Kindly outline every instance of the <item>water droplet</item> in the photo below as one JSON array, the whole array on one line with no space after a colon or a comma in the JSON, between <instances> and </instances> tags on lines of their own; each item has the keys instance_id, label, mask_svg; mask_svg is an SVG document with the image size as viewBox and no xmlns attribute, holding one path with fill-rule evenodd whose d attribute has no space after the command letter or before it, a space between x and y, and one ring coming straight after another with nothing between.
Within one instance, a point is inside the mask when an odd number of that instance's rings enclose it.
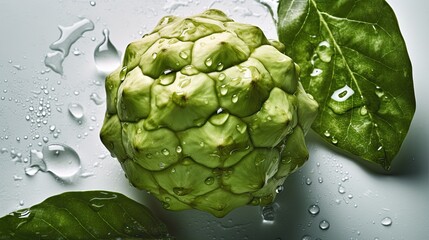
<instances>
[{"instance_id":1,"label":"water droplet","mask_svg":"<svg viewBox=\"0 0 429 240\"><path fill-rule=\"evenodd\" d=\"M361 113L359 114L363 116L368 114L368 111L366 106L365 105L361 107L359 113Z\"/></svg>"},{"instance_id":2,"label":"water droplet","mask_svg":"<svg viewBox=\"0 0 429 240\"><path fill-rule=\"evenodd\" d=\"M84 18L70 26L65 27L63 26L58 26L59 29L61 33L60 38L56 41L50 45L50 49L59 51L63 53L64 57L66 57L69 53L72 44L76 42L82 35L84 32L89 31L94 29L94 25L92 21L88 19Z\"/></svg>"},{"instance_id":3,"label":"water droplet","mask_svg":"<svg viewBox=\"0 0 429 240\"><path fill-rule=\"evenodd\" d=\"M213 177L210 177L206 178L204 182L206 183L204 184L211 185L214 183L215 179Z\"/></svg>"},{"instance_id":4,"label":"water droplet","mask_svg":"<svg viewBox=\"0 0 429 240\"><path fill-rule=\"evenodd\" d=\"M161 151L164 156L168 156L170 153L171 152L167 149L165 148Z\"/></svg>"},{"instance_id":5,"label":"water droplet","mask_svg":"<svg viewBox=\"0 0 429 240\"><path fill-rule=\"evenodd\" d=\"M188 194L188 190L182 187L174 187L173 190L174 193L179 196L183 196L187 194Z\"/></svg>"},{"instance_id":6,"label":"water droplet","mask_svg":"<svg viewBox=\"0 0 429 240\"><path fill-rule=\"evenodd\" d=\"M384 96L384 92L382 88L378 86L376 86L375 92L378 97L383 97Z\"/></svg>"},{"instance_id":7,"label":"water droplet","mask_svg":"<svg viewBox=\"0 0 429 240\"><path fill-rule=\"evenodd\" d=\"M96 6L96 2L94 1L90 1L90 6Z\"/></svg>"},{"instance_id":8,"label":"water droplet","mask_svg":"<svg viewBox=\"0 0 429 240\"><path fill-rule=\"evenodd\" d=\"M307 185L311 185L312 184L312 180L310 178L306 178L305 182Z\"/></svg>"},{"instance_id":9,"label":"water droplet","mask_svg":"<svg viewBox=\"0 0 429 240\"><path fill-rule=\"evenodd\" d=\"M312 237L308 235L304 235L301 240L312 240Z\"/></svg>"},{"instance_id":10,"label":"water droplet","mask_svg":"<svg viewBox=\"0 0 429 240\"><path fill-rule=\"evenodd\" d=\"M319 183L323 183L323 178L321 177L319 177L318 180Z\"/></svg>"},{"instance_id":11,"label":"water droplet","mask_svg":"<svg viewBox=\"0 0 429 240\"><path fill-rule=\"evenodd\" d=\"M238 97L236 94L234 94L231 99L232 103L237 103L239 98Z\"/></svg>"},{"instance_id":12,"label":"water droplet","mask_svg":"<svg viewBox=\"0 0 429 240\"><path fill-rule=\"evenodd\" d=\"M224 73L220 73L218 77L218 80L221 81L225 80L226 76Z\"/></svg>"},{"instance_id":13,"label":"water droplet","mask_svg":"<svg viewBox=\"0 0 429 240\"><path fill-rule=\"evenodd\" d=\"M15 175L13 177L14 181L18 181L23 180L23 178L19 176Z\"/></svg>"},{"instance_id":14,"label":"water droplet","mask_svg":"<svg viewBox=\"0 0 429 240\"><path fill-rule=\"evenodd\" d=\"M84 111L83 107L79 104L77 103L72 103L68 105L68 110L71 115L77 120L81 120L82 119L84 115Z\"/></svg>"},{"instance_id":15,"label":"water droplet","mask_svg":"<svg viewBox=\"0 0 429 240\"><path fill-rule=\"evenodd\" d=\"M177 146L176 148L176 152L179 153L181 153L183 150L181 146Z\"/></svg>"},{"instance_id":16,"label":"water droplet","mask_svg":"<svg viewBox=\"0 0 429 240\"><path fill-rule=\"evenodd\" d=\"M159 164L159 168L162 169L166 168L164 167L166 166L164 162L160 162Z\"/></svg>"},{"instance_id":17,"label":"water droplet","mask_svg":"<svg viewBox=\"0 0 429 240\"><path fill-rule=\"evenodd\" d=\"M323 70L315 68L311 74L310 75L311 77L315 77L320 75L321 73L322 75Z\"/></svg>"},{"instance_id":18,"label":"water droplet","mask_svg":"<svg viewBox=\"0 0 429 240\"><path fill-rule=\"evenodd\" d=\"M322 230L326 230L329 229L330 225L330 223L326 220L322 220L319 224L319 228Z\"/></svg>"},{"instance_id":19,"label":"water droplet","mask_svg":"<svg viewBox=\"0 0 429 240\"><path fill-rule=\"evenodd\" d=\"M86 178L96 175L92 172L83 172L85 173L81 173L80 176L82 178Z\"/></svg>"},{"instance_id":20,"label":"water droplet","mask_svg":"<svg viewBox=\"0 0 429 240\"><path fill-rule=\"evenodd\" d=\"M33 176L41 169L37 166L33 166L29 167L26 167L25 170L25 174L29 176Z\"/></svg>"},{"instance_id":21,"label":"water droplet","mask_svg":"<svg viewBox=\"0 0 429 240\"><path fill-rule=\"evenodd\" d=\"M216 69L216 70L220 71L223 70L224 66L222 63L218 63Z\"/></svg>"},{"instance_id":22,"label":"water droplet","mask_svg":"<svg viewBox=\"0 0 429 240\"><path fill-rule=\"evenodd\" d=\"M330 137L331 135L329 131L327 129L324 133L325 138L326 137Z\"/></svg>"},{"instance_id":23,"label":"water droplet","mask_svg":"<svg viewBox=\"0 0 429 240\"><path fill-rule=\"evenodd\" d=\"M19 71L24 69L24 67L20 65L13 65L13 66L16 70L20 70Z\"/></svg>"},{"instance_id":24,"label":"water droplet","mask_svg":"<svg viewBox=\"0 0 429 240\"><path fill-rule=\"evenodd\" d=\"M220 89L220 93L223 97L224 96L228 93L228 89L227 89L226 85L221 85Z\"/></svg>"},{"instance_id":25,"label":"water droplet","mask_svg":"<svg viewBox=\"0 0 429 240\"><path fill-rule=\"evenodd\" d=\"M187 59L188 58L188 54L182 51L182 52L179 53L179 56L183 59Z\"/></svg>"},{"instance_id":26,"label":"water droplet","mask_svg":"<svg viewBox=\"0 0 429 240\"><path fill-rule=\"evenodd\" d=\"M339 102L343 102L350 98L354 93L354 90L347 85L345 85L345 86L337 90L332 94L331 98L336 101Z\"/></svg>"},{"instance_id":27,"label":"water droplet","mask_svg":"<svg viewBox=\"0 0 429 240\"><path fill-rule=\"evenodd\" d=\"M390 217L386 217L381 220L381 224L384 226L391 226L392 224L393 223L391 218Z\"/></svg>"},{"instance_id":28,"label":"water droplet","mask_svg":"<svg viewBox=\"0 0 429 240\"><path fill-rule=\"evenodd\" d=\"M340 185L338 188L338 191L340 194L344 194L346 191L345 187Z\"/></svg>"},{"instance_id":29,"label":"water droplet","mask_svg":"<svg viewBox=\"0 0 429 240\"><path fill-rule=\"evenodd\" d=\"M320 60L327 63L330 62L334 53L329 42L328 41L324 41L320 43L316 49L316 52Z\"/></svg>"},{"instance_id":30,"label":"water droplet","mask_svg":"<svg viewBox=\"0 0 429 240\"><path fill-rule=\"evenodd\" d=\"M40 170L44 172L50 172L58 178L68 182L71 182L76 174L80 171L81 166L80 159L76 152L70 147L66 145L58 144L51 144L43 147L42 152L35 150L31 150L31 163L30 167L25 168L25 173L30 176L34 175Z\"/></svg>"},{"instance_id":31,"label":"water droplet","mask_svg":"<svg viewBox=\"0 0 429 240\"><path fill-rule=\"evenodd\" d=\"M61 75L63 74L63 68L62 64L64 60L64 54L60 52L52 52L46 54L44 61L45 66L50 68L51 69L55 72Z\"/></svg>"},{"instance_id":32,"label":"water droplet","mask_svg":"<svg viewBox=\"0 0 429 240\"><path fill-rule=\"evenodd\" d=\"M30 209L22 209L24 210L17 211L17 213L16 217L18 217L20 219L26 219L28 220L35 216L34 215L31 211Z\"/></svg>"},{"instance_id":33,"label":"water droplet","mask_svg":"<svg viewBox=\"0 0 429 240\"><path fill-rule=\"evenodd\" d=\"M333 138L332 136L331 143L335 145L338 144L338 140L334 137Z\"/></svg>"},{"instance_id":34,"label":"water droplet","mask_svg":"<svg viewBox=\"0 0 429 240\"><path fill-rule=\"evenodd\" d=\"M264 223L274 223L276 215L276 210L272 203L271 205L261 206L261 215Z\"/></svg>"},{"instance_id":35,"label":"water droplet","mask_svg":"<svg viewBox=\"0 0 429 240\"><path fill-rule=\"evenodd\" d=\"M351 195L350 193L348 196L349 199L352 199L353 197L352 193Z\"/></svg>"},{"instance_id":36,"label":"water droplet","mask_svg":"<svg viewBox=\"0 0 429 240\"><path fill-rule=\"evenodd\" d=\"M43 155L43 161L46 166L46 170L52 173L60 179L68 181L72 181L75 175L80 172L81 166L80 158L73 148L66 145L60 144L51 144L43 147L42 151Z\"/></svg>"},{"instance_id":37,"label":"water droplet","mask_svg":"<svg viewBox=\"0 0 429 240\"><path fill-rule=\"evenodd\" d=\"M96 105L100 105L104 103L104 99L100 97L97 93L91 93L90 98Z\"/></svg>"},{"instance_id":38,"label":"water droplet","mask_svg":"<svg viewBox=\"0 0 429 240\"><path fill-rule=\"evenodd\" d=\"M240 125L242 124L237 124L236 127L237 131L241 133L242 134L246 133L247 129L247 125L246 124Z\"/></svg>"},{"instance_id":39,"label":"water droplet","mask_svg":"<svg viewBox=\"0 0 429 240\"><path fill-rule=\"evenodd\" d=\"M120 55L118 51L115 46L111 43L109 36L109 30L104 28L103 32L104 38L102 42L97 46L94 52L94 60L97 68L100 72L105 73L109 73L111 72L120 66L121 62Z\"/></svg>"},{"instance_id":40,"label":"water droplet","mask_svg":"<svg viewBox=\"0 0 429 240\"><path fill-rule=\"evenodd\" d=\"M283 185L279 185L280 186L277 186L275 191L277 192L275 193L280 193L284 190L284 186Z\"/></svg>"},{"instance_id":41,"label":"water droplet","mask_svg":"<svg viewBox=\"0 0 429 240\"><path fill-rule=\"evenodd\" d=\"M314 216L318 214L319 214L320 210L319 206L315 204L312 205L308 208L308 212L312 215Z\"/></svg>"},{"instance_id":42,"label":"water droplet","mask_svg":"<svg viewBox=\"0 0 429 240\"><path fill-rule=\"evenodd\" d=\"M213 62L211 58L207 58L205 61L205 65L208 67L212 66Z\"/></svg>"}]
</instances>

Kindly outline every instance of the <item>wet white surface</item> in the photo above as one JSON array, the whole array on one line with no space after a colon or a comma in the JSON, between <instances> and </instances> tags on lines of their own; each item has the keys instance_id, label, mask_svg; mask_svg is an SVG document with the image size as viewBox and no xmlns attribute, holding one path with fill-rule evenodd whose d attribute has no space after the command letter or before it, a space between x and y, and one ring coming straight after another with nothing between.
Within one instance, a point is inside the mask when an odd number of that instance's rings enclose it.
<instances>
[{"instance_id":1,"label":"wet white surface","mask_svg":"<svg viewBox=\"0 0 429 240\"><path fill-rule=\"evenodd\" d=\"M429 239L429 231L426 220L429 209L428 139L429 131L427 121L429 117L428 98L427 64L429 33L427 28L429 3L424 0L416 0L411 3L399 0L388 1L396 12L413 64L414 83L417 101L417 110L409 133L390 173L384 174L329 148L313 132L307 136L311 157L307 164L285 182L284 190L278 197L274 206L276 219L272 222L263 222L260 209L256 207L244 207L234 211L221 220L205 213L196 211L172 212L163 210L160 204L151 197L129 185L118 162L110 156L101 143L98 136L105 110L104 77L97 71L93 56L94 49L103 41L103 29L109 29L111 41L121 54L129 42L150 31L160 18L166 14L191 15L212 7L223 10L237 21L250 23L261 27L269 38L276 38L275 28L271 16L263 6L252 0L176 1L138 1L100 0L90 5L90 1L74 0L68 1L1 1L0 46L0 215L41 202L48 197L65 191L99 189L121 192L151 207L168 225L172 234L181 239L302 239L305 235L316 239ZM41 150L43 146L56 143L65 144L71 147L79 154L81 165L80 175L70 183L60 183L48 172L38 172L32 177L25 175L24 169L29 166L31 149ZM86 17L94 23L94 29L87 31L71 45L70 52L63 60L63 76L48 70L44 63L45 55L54 52L49 46L60 38L59 26L70 26ZM68 105L78 103L83 106L84 116L78 120L69 114ZM310 214L309 207L316 203L321 210L315 215ZM329 222L329 229L322 230L325 221ZM391 224L387 223L386 217L391 218Z\"/></svg>"}]
</instances>

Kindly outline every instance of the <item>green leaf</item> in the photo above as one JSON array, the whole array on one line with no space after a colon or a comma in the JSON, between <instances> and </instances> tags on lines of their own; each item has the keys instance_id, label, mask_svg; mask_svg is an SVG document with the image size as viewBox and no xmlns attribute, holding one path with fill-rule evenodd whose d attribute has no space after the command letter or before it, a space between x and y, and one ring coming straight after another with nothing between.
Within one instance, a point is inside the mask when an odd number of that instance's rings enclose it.
<instances>
[{"instance_id":1,"label":"green leaf","mask_svg":"<svg viewBox=\"0 0 429 240\"><path fill-rule=\"evenodd\" d=\"M313 95L320 105L320 113L311 127L320 135L334 145L366 160L377 163L386 169L390 168L391 161L397 153L408 131L415 109L415 101L411 65L405 44L399 29L396 17L390 6L383 0L282 0L279 4L278 16L279 14L278 30L280 41L286 45L286 54L293 58L301 67L301 80L306 91Z\"/></svg>"},{"instance_id":2,"label":"green leaf","mask_svg":"<svg viewBox=\"0 0 429 240\"><path fill-rule=\"evenodd\" d=\"M167 232L166 226L152 214L148 208L118 193L102 191L90 191L86 192L69 192L54 196L47 199L41 203L29 208L20 210L9 214L0 219L0 239L67 239L71 240L80 239L171 239Z\"/></svg>"}]
</instances>

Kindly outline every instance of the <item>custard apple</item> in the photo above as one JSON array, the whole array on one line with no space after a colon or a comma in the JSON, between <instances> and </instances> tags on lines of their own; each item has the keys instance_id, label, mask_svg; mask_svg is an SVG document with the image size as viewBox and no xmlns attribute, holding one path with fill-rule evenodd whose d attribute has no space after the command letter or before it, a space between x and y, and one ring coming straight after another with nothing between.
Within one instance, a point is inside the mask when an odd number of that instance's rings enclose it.
<instances>
[{"instance_id":1,"label":"custard apple","mask_svg":"<svg viewBox=\"0 0 429 240\"><path fill-rule=\"evenodd\" d=\"M235 22L220 10L210 9L198 15L185 18L174 16L163 17L153 31L127 46L122 66L106 77L107 110L100 135L104 145L119 161L127 177L133 186L145 190L160 200L166 209L174 210L197 209L208 212L218 217L223 217L232 210L243 205L265 205L272 202L286 178L306 161L309 157L304 137L317 113L318 104L304 90L299 80L299 68L292 59L282 53L285 47L279 41L269 41L259 27L247 24Z\"/></svg>"}]
</instances>

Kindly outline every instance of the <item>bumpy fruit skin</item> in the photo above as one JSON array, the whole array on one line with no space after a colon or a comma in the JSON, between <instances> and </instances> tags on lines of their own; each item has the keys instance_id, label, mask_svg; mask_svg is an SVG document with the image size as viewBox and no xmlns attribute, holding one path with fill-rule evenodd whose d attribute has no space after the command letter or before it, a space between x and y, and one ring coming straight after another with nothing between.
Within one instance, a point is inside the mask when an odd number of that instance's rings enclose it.
<instances>
[{"instance_id":1,"label":"bumpy fruit skin","mask_svg":"<svg viewBox=\"0 0 429 240\"><path fill-rule=\"evenodd\" d=\"M235 22L219 10L210 9L201 14L186 18L171 16L164 17L150 34L128 45L122 67L106 77L107 109L104 124L101 130L101 140L108 150L118 159L130 182L139 189L144 189L159 199L165 208L170 210L197 209L205 211L222 218L233 209L245 205L263 205L271 203L277 194L276 189L283 184L285 178L309 159L304 137L316 115L318 106L311 96L306 94L299 81L299 68L290 58L281 52L284 47L281 43L267 40L262 31L256 26Z\"/></svg>"}]
</instances>

